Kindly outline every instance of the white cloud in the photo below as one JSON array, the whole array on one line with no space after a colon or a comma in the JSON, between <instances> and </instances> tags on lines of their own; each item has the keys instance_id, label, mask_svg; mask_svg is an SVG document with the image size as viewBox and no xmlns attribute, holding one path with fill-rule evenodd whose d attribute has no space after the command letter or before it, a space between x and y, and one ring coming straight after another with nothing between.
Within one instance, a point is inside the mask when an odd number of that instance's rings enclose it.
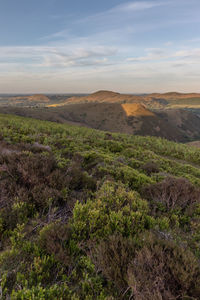
<instances>
[{"instance_id":1,"label":"white cloud","mask_svg":"<svg viewBox=\"0 0 200 300\"><path fill-rule=\"evenodd\" d=\"M200 48L197 48L193 49L189 49L177 51L174 55L174 57L180 57L190 59L194 59L198 61L196 62L200 62L199 60L200 58Z\"/></svg>"},{"instance_id":2,"label":"white cloud","mask_svg":"<svg viewBox=\"0 0 200 300\"><path fill-rule=\"evenodd\" d=\"M121 92L161 92L173 90L182 91L182 92L199 91L199 64L188 65L184 59L179 59L179 66L177 66L177 62L170 61L140 62L136 64L128 63L124 63L116 65L104 65L99 68L83 68L79 66L76 69L72 68L67 68L54 72L45 71L38 74L35 70L30 73L20 71L16 71L11 74L0 75L0 89L3 93L5 91L22 92L20 91L29 92L91 92L95 90L102 89L114 90Z\"/></svg>"},{"instance_id":3,"label":"white cloud","mask_svg":"<svg viewBox=\"0 0 200 300\"><path fill-rule=\"evenodd\" d=\"M55 47L47 46L17 47L0 47L0 68L10 65L14 69L20 65L25 69L28 67L36 68L53 67L58 67L63 68L73 66L90 66L98 64L107 64L107 57L111 57L116 55L117 49L113 47L90 45L89 47L85 47L70 45L68 46L59 46Z\"/></svg>"},{"instance_id":4,"label":"white cloud","mask_svg":"<svg viewBox=\"0 0 200 300\"><path fill-rule=\"evenodd\" d=\"M176 49L164 48L146 48L145 55L132 57L127 62L127 49L119 48L109 47L93 45L81 46L68 45L53 47L48 46L22 47L0 47L0 92L88 92L97 89L109 89L124 92L144 92L172 90L189 91L198 91L199 83L200 53L200 48L193 49L185 48ZM128 51L139 51L132 48ZM12 61L8 62L12 57Z\"/></svg>"}]
</instances>

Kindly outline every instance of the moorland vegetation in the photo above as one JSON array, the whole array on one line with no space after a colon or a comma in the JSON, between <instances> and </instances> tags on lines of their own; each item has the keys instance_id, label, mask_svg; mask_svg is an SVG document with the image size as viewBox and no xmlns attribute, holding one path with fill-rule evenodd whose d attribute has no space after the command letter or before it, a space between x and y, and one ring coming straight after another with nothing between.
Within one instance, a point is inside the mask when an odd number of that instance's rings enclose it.
<instances>
[{"instance_id":1,"label":"moorland vegetation","mask_svg":"<svg viewBox=\"0 0 200 300\"><path fill-rule=\"evenodd\" d=\"M200 289L200 149L154 137L145 137L105 132L92 129L48 122L15 116L0 114L0 271L2 299L33 299L37 300L48 299L92 299L106 300L123 299L147 300L170 299L199 299Z\"/></svg>"}]
</instances>

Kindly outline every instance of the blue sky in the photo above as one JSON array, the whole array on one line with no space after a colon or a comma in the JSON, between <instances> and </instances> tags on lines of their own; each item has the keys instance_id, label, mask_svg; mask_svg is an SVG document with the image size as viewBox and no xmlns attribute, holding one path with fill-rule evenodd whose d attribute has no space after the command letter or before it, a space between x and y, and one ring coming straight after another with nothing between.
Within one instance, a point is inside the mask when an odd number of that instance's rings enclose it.
<instances>
[{"instance_id":1,"label":"blue sky","mask_svg":"<svg viewBox=\"0 0 200 300\"><path fill-rule=\"evenodd\" d=\"M105 89L128 93L177 91L186 92L200 92L200 0L149 0L143 1L101 0L76 0L72 1L64 0L0 0L0 93L57 92L67 93L92 92L101 89Z\"/></svg>"}]
</instances>

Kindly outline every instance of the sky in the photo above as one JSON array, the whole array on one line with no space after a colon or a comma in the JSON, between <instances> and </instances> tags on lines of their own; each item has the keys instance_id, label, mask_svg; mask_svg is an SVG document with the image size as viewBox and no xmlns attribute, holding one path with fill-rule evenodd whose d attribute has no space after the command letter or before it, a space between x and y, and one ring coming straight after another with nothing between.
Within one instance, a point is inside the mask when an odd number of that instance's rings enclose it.
<instances>
[{"instance_id":1,"label":"sky","mask_svg":"<svg viewBox=\"0 0 200 300\"><path fill-rule=\"evenodd\" d=\"M87 93L99 90L110 90L126 93L142 93L176 91L183 92L200 92L200 0L135 0L131 1L121 0L75 0L71 1L65 0L0 0L0 93Z\"/></svg>"}]
</instances>

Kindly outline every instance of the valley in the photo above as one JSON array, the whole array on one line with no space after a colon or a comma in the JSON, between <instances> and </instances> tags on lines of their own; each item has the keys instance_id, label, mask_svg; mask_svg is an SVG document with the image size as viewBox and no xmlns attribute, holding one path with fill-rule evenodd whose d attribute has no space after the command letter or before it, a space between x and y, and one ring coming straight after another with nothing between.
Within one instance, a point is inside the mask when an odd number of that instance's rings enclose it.
<instances>
[{"instance_id":1,"label":"valley","mask_svg":"<svg viewBox=\"0 0 200 300\"><path fill-rule=\"evenodd\" d=\"M163 137L173 141L188 142L200 139L200 120L198 106L200 102L200 95L196 94L185 94L175 93L140 95L129 95L106 91L99 91L89 95L80 95L66 98L66 95L49 96L41 95L29 96L26 98L14 97L10 98L9 102L2 102L0 106L0 112L13 114L61 123L75 124L101 130L131 134L136 134L146 136L154 136ZM18 103L19 99L21 104Z\"/></svg>"}]
</instances>

